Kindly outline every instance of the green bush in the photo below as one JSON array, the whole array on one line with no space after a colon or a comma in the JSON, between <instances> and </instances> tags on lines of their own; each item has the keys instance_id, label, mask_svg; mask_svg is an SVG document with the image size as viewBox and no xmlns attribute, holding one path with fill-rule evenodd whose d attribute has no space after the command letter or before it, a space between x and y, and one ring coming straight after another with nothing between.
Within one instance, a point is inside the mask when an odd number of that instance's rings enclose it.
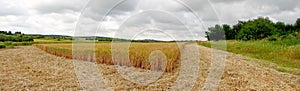
<instances>
[{"instance_id":1,"label":"green bush","mask_svg":"<svg viewBox=\"0 0 300 91\"><path fill-rule=\"evenodd\" d=\"M272 36L268 38L268 41L277 41L277 38L274 36Z\"/></svg>"},{"instance_id":2,"label":"green bush","mask_svg":"<svg viewBox=\"0 0 300 91\"><path fill-rule=\"evenodd\" d=\"M9 45L11 46L7 46L10 48L14 48L14 45Z\"/></svg>"},{"instance_id":3,"label":"green bush","mask_svg":"<svg viewBox=\"0 0 300 91\"><path fill-rule=\"evenodd\" d=\"M28 46L32 45L32 42L16 42L11 45L18 46Z\"/></svg>"},{"instance_id":4,"label":"green bush","mask_svg":"<svg viewBox=\"0 0 300 91\"><path fill-rule=\"evenodd\" d=\"M5 44L4 45L8 46L13 44L11 43L13 42L7 41L3 43Z\"/></svg>"},{"instance_id":5,"label":"green bush","mask_svg":"<svg viewBox=\"0 0 300 91\"><path fill-rule=\"evenodd\" d=\"M0 48L6 48L6 46L2 44L0 44Z\"/></svg>"}]
</instances>

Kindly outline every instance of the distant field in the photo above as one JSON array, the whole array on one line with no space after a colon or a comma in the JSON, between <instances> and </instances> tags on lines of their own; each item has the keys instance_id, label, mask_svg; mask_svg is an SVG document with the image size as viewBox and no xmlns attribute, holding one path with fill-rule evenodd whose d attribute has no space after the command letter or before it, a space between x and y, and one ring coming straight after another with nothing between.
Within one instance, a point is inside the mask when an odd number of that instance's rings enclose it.
<instances>
[{"instance_id":1,"label":"distant field","mask_svg":"<svg viewBox=\"0 0 300 91\"><path fill-rule=\"evenodd\" d=\"M155 65L153 70L164 70L167 72L169 72L176 68L177 61L179 60L180 56L180 49L176 43L131 43L130 47L129 48L129 57L131 66L138 67L136 68L150 69L150 64ZM122 65L130 66L129 64L124 61L121 61L125 59L117 59L116 63L112 62L111 43L96 43L95 46L95 50L94 50L96 54L95 58L97 63L111 64L115 64ZM73 58L72 51L72 44L35 44L35 46L45 51L55 55L64 57L69 58ZM89 53L92 51L90 47L91 47L90 44L84 43L83 44L79 44L80 50L76 50L77 52L75 60L76 59L89 61L93 61L91 60L91 56ZM162 59L161 55L156 55L158 54L151 55L152 52L158 50L164 53L166 58L166 60ZM149 56L153 56L153 58L157 58L154 60L158 60L153 63L149 61ZM124 56L125 54L121 52L117 53L117 55ZM165 65L166 65L166 69L162 69L163 65ZM168 62L165 64L164 61ZM160 57L155 57L155 56L159 56Z\"/></svg>"},{"instance_id":2,"label":"distant field","mask_svg":"<svg viewBox=\"0 0 300 91\"><path fill-rule=\"evenodd\" d=\"M283 67L300 69L300 41L294 40L273 41L262 40L258 41L242 41L228 40L230 41L226 41L227 47L227 51L248 56L259 59L263 59L269 62L277 64L279 66ZM207 47L211 47L211 43L209 42L199 42L199 44ZM289 72L288 70L279 68L277 70L285 72L287 71ZM295 74L300 74L300 72L290 72ZM214 45L217 47L218 47L218 45Z\"/></svg>"},{"instance_id":3,"label":"distant field","mask_svg":"<svg viewBox=\"0 0 300 91\"><path fill-rule=\"evenodd\" d=\"M38 44L42 44L53 43L72 43L72 40L56 39L34 39L34 43Z\"/></svg>"},{"instance_id":4,"label":"distant field","mask_svg":"<svg viewBox=\"0 0 300 91\"><path fill-rule=\"evenodd\" d=\"M61 43L72 43L72 40L68 40L60 39L62 40L54 39L34 39L34 41L32 42L14 42L10 41L0 42L0 49L3 48L13 48L15 46L29 46L33 44L46 44Z\"/></svg>"},{"instance_id":5,"label":"distant field","mask_svg":"<svg viewBox=\"0 0 300 91\"><path fill-rule=\"evenodd\" d=\"M32 42L13 42L8 41L4 42L0 42L0 49L3 48L14 48L14 46L29 46L33 44Z\"/></svg>"}]
</instances>

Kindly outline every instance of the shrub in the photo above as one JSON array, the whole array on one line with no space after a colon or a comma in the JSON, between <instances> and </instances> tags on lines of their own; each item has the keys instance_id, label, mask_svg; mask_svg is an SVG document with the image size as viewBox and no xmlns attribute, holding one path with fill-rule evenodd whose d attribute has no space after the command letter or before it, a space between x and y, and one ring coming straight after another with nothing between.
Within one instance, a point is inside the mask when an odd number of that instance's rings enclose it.
<instances>
[{"instance_id":1,"label":"shrub","mask_svg":"<svg viewBox=\"0 0 300 91\"><path fill-rule=\"evenodd\" d=\"M270 36L271 36L273 31L277 29L273 26L273 25L271 21L267 18L259 18L257 19L248 21L241 29L239 33L237 34L237 38L241 40L258 40L266 38Z\"/></svg>"},{"instance_id":2,"label":"shrub","mask_svg":"<svg viewBox=\"0 0 300 91\"><path fill-rule=\"evenodd\" d=\"M3 43L5 44L4 45L8 46L13 44L11 43L13 42L8 41Z\"/></svg>"},{"instance_id":3,"label":"shrub","mask_svg":"<svg viewBox=\"0 0 300 91\"><path fill-rule=\"evenodd\" d=\"M0 48L6 48L6 46L2 44L0 44Z\"/></svg>"},{"instance_id":4,"label":"shrub","mask_svg":"<svg viewBox=\"0 0 300 91\"><path fill-rule=\"evenodd\" d=\"M9 45L11 46L7 46L10 48L14 48L14 45Z\"/></svg>"},{"instance_id":5,"label":"shrub","mask_svg":"<svg viewBox=\"0 0 300 91\"><path fill-rule=\"evenodd\" d=\"M18 46L29 46L33 44L30 42L16 42L11 45Z\"/></svg>"},{"instance_id":6,"label":"shrub","mask_svg":"<svg viewBox=\"0 0 300 91\"><path fill-rule=\"evenodd\" d=\"M272 36L268 38L268 41L277 41L277 38L274 36Z\"/></svg>"}]
</instances>

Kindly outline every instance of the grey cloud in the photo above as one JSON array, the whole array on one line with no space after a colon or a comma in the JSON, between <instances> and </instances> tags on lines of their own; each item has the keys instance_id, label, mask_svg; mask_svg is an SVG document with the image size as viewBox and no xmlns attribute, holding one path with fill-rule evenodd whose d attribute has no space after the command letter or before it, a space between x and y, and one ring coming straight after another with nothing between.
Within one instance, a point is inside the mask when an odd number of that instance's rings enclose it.
<instances>
[{"instance_id":1,"label":"grey cloud","mask_svg":"<svg viewBox=\"0 0 300 91\"><path fill-rule=\"evenodd\" d=\"M246 0L209 0L213 3L226 3L228 4L232 3L236 3L241 2Z\"/></svg>"},{"instance_id":2,"label":"grey cloud","mask_svg":"<svg viewBox=\"0 0 300 91\"><path fill-rule=\"evenodd\" d=\"M183 4L184 3L186 7L183 8L185 8L185 12L192 12L196 14L197 16L201 18L201 20L205 22L210 21L217 21L219 20L217 14L217 13L212 6L213 3L208 1L209 0L183 0Z\"/></svg>"},{"instance_id":3,"label":"grey cloud","mask_svg":"<svg viewBox=\"0 0 300 91\"><path fill-rule=\"evenodd\" d=\"M261 8L261 9L265 7L272 7L274 9L278 9L280 11L292 10L300 6L300 1L298 0L275 0L277 1L271 0L209 0L213 3L211 4L222 3L229 4L236 3L247 2L247 5L253 6L254 7Z\"/></svg>"},{"instance_id":4,"label":"grey cloud","mask_svg":"<svg viewBox=\"0 0 300 91\"><path fill-rule=\"evenodd\" d=\"M84 4L88 1L86 0L54 0L49 2L45 1L40 1L42 2L34 7L38 12L43 14L52 13L64 13L69 11L76 12L81 12L79 11L83 8Z\"/></svg>"},{"instance_id":5,"label":"grey cloud","mask_svg":"<svg viewBox=\"0 0 300 91\"><path fill-rule=\"evenodd\" d=\"M271 0L259 0L255 2L252 3L254 3L261 6L263 8L265 6L273 7L274 8L278 8L280 12L281 11L289 11L293 10L298 7L300 6L300 1L298 0L275 0L277 1Z\"/></svg>"},{"instance_id":6,"label":"grey cloud","mask_svg":"<svg viewBox=\"0 0 300 91\"><path fill-rule=\"evenodd\" d=\"M107 16L111 16L125 14L123 13L127 12L131 11L135 9L135 5L137 4L138 0L124 0L126 1L120 0L108 0L110 1L104 0L91 0L85 8L85 11L83 12L82 13L84 17L88 17L93 19L97 21L102 21L100 20Z\"/></svg>"},{"instance_id":7,"label":"grey cloud","mask_svg":"<svg viewBox=\"0 0 300 91\"><path fill-rule=\"evenodd\" d=\"M126 25L129 26L143 25L147 24L158 23L165 24L178 25L182 24L178 21L177 22L177 18L173 16L163 12L157 11L145 11L147 12L140 13L137 15L132 16L127 20L125 21L127 21ZM154 25L158 26L161 24L156 24Z\"/></svg>"},{"instance_id":8,"label":"grey cloud","mask_svg":"<svg viewBox=\"0 0 300 91\"><path fill-rule=\"evenodd\" d=\"M241 19L245 19L245 20L254 18L258 16L268 16L280 21L291 23L294 23L296 19L300 16L300 0L123 0L73 0L61 1L57 0L47 1L34 1L36 4L29 1L26 3L34 5L32 7L28 5L23 5L20 1L16 0L16 1L11 0L9 1L1 1L0 4L0 17L1 21L11 25L13 27L18 26L30 31L34 31L40 33L50 33L47 31L60 29L57 31L50 31L60 33L72 30L77 20L78 21L76 28L75 34L91 35L95 35L99 24L105 23L112 24L107 26L110 28L105 28L98 30L101 36L113 36L117 31L116 29L125 21L127 27L129 32L137 32L132 30L142 29L139 27L149 28L154 26L177 37L183 36L183 37L187 38L195 34L202 36L204 36L204 32L207 28L215 24L224 23L234 24ZM28 16L28 20L11 17L9 19L4 17L9 15L12 16ZM151 32L151 35L155 36L158 32ZM195 14L200 17L196 17L192 14ZM192 33L187 32L186 30L190 30ZM15 4L15 2L19 2L19 4ZM199 24L198 18L201 20ZM122 34L127 34L127 31ZM79 21L78 18L79 14L80 16ZM130 19L126 21L127 17ZM48 30L41 30L44 28ZM18 21L20 22L13 22Z\"/></svg>"},{"instance_id":9,"label":"grey cloud","mask_svg":"<svg viewBox=\"0 0 300 91\"><path fill-rule=\"evenodd\" d=\"M125 21L125 22L116 33L117 34L116 36L124 38L130 38L134 37L137 33L144 31L148 31L150 29L158 29L164 33L174 37L174 38L178 40L185 39L191 39L194 37L192 36L188 36L192 34L191 33L189 29L179 20L174 16L170 15L167 13L155 11L152 12L148 11L149 12L144 12L134 16ZM160 33L161 32L151 32L153 36L151 37L144 36L146 37L144 38L153 38L157 39L163 37L162 35L166 36L165 35ZM153 33L157 33L157 35L155 34Z\"/></svg>"},{"instance_id":10,"label":"grey cloud","mask_svg":"<svg viewBox=\"0 0 300 91\"><path fill-rule=\"evenodd\" d=\"M275 0L277 1L271 0L244 0L242 1L238 1L230 3L216 3L214 4L222 22L223 23L235 24L239 20L243 19L245 20L254 18L260 16L266 16L271 17L276 19L280 19L280 21L286 22L290 23L290 18L282 19L284 17L290 17L291 15L290 13L298 12L296 10L300 5L299 0ZM283 12L285 16L280 17L276 17L278 14L282 14Z\"/></svg>"},{"instance_id":11,"label":"grey cloud","mask_svg":"<svg viewBox=\"0 0 300 91\"><path fill-rule=\"evenodd\" d=\"M29 13L25 12L28 11L21 6L16 5L18 4L14 4L14 2L5 1L1 1L0 4L1 8L0 9L0 16L14 15L15 16L25 15Z\"/></svg>"},{"instance_id":12,"label":"grey cloud","mask_svg":"<svg viewBox=\"0 0 300 91\"><path fill-rule=\"evenodd\" d=\"M28 13L26 12L21 9L16 8L4 7L5 8L1 7L0 10L0 16L14 15L15 16L25 15Z\"/></svg>"}]
</instances>

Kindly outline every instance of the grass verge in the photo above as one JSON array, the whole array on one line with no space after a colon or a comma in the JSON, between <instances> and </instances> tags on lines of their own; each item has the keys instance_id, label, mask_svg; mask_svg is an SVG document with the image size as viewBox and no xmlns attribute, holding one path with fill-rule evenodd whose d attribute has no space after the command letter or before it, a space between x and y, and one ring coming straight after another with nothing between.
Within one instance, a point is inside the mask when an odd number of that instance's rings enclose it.
<instances>
[{"instance_id":1,"label":"grass verge","mask_svg":"<svg viewBox=\"0 0 300 91\"><path fill-rule=\"evenodd\" d=\"M271 66L268 65L273 63L281 67L275 67L275 69L282 72L286 72L298 75L300 75L299 68L300 70L300 41L298 40L292 40L272 41L263 40L253 41L241 41L231 40L227 40L226 43L227 46L226 51L238 54L243 54L241 55L247 56L258 59L262 59L266 61L267 62L259 62L262 63L266 66L266 65L270 67ZM199 42L198 44L203 46L210 47L212 47L211 46L213 42ZM214 48L219 49L218 47L214 47ZM292 69L298 69L296 70L290 70ZM219 45L214 45L217 46Z\"/></svg>"}]
</instances>

